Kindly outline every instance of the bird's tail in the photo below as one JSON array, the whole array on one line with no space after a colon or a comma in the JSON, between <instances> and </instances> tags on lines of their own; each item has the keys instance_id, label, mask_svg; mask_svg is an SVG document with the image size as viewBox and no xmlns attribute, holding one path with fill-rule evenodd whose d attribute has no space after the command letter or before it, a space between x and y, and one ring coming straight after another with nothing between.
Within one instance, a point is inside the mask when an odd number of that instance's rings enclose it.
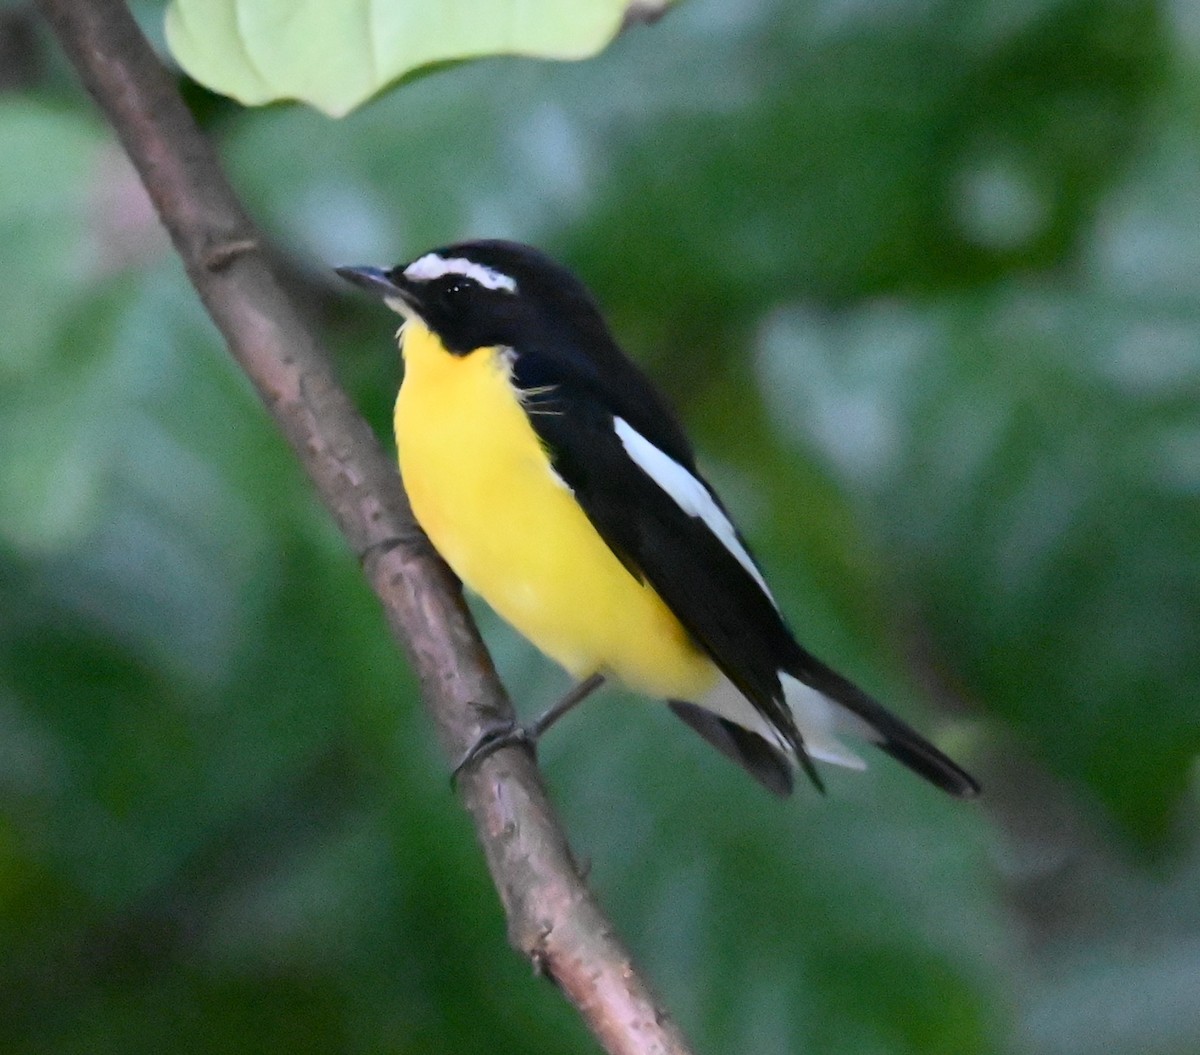
<instances>
[{"instance_id":1,"label":"bird's tail","mask_svg":"<svg viewBox=\"0 0 1200 1055\"><path fill-rule=\"evenodd\" d=\"M789 671L779 671L785 698L793 715L807 755L818 760L859 769L865 768L865 762L841 741L841 737L847 735L871 742L927 780L953 795L967 798L979 793L979 785L968 773L908 725L847 679L806 653Z\"/></svg>"}]
</instances>

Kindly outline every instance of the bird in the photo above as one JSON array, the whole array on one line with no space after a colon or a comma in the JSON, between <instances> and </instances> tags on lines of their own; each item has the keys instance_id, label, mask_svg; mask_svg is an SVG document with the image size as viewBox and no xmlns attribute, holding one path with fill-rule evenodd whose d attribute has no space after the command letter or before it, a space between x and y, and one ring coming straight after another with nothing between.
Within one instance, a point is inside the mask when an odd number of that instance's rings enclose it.
<instances>
[{"instance_id":1,"label":"bird","mask_svg":"<svg viewBox=\"0 0 1200 1055\"><path fill-rule=\"evenodd\" d=\"M404 367L393 420L400 472L416 520L452 571L533 645L579 681L533 728L536 736L607 678L645 696L664 700L684 723L778 796L790 794L799 768L823 791L816 761L862 770L866 764L844 737L875 745L939 788L962 798L979 793L973 777L873 697L798 644L759 566L721 499L699 470L692 446L668 400L619 346L591 293L573 272L533 246L486 238L438 247L396 267L336 267L338 275L379 298L402 318L398 339ZM505 734L474 745L464 764L512 739Z\"/></svg>"}]
</instances>

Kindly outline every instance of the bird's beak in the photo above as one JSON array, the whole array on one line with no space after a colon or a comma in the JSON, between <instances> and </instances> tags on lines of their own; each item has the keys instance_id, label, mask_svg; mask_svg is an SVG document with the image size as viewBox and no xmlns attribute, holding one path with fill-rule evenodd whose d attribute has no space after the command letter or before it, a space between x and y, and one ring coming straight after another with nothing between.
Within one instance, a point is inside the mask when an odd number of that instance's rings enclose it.
<instances>
[{"instance_id":1,"label":"bird's beak","mask_svg":"<svg viewBox=\"0 0 1200 1055\"><path fill-rule=\"evenodd\" d=\"M392 309L407 317L415 313L418 306L414 290L397 270L390 272L374 266L341 266L334 269L339 276L380 298ZM400 274L399 280L390 276Z\"/></svg>"}]
</instances>

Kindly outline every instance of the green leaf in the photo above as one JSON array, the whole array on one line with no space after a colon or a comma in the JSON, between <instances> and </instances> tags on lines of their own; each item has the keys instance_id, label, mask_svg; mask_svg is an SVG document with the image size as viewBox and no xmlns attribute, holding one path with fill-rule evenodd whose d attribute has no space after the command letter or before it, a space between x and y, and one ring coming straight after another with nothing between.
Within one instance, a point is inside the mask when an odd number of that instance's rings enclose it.
<instances>
[{"instance_id":1,"label":"green leaf","mask_svg":"<svg viewBox=\"0 0 1200 1055\"><path fill-rule=\"evenodd\" d=\"M764 329L759 360L763 392L781 427L817 451L886 532L905 593L915 599L938 659L978 706L1009 721L1054 772L1091 787L1132 837L1148 841L1165 834L1200 747L1193 688L1200 680L1200 559L1195 505L1200 489L1200 434L1194 409L1200 386L1200 238L1200 213L1190 189L1200 178L1200 153L1189 137L1169 128L1105 202L1100 224L1076 278L1000 284L982 296L949 296L921 307L872 304L835 314L798 307L779 313Z\"/></svg>"},{"instance_id":2,"label":"green leaf","mask_svg":"<svg viewBox=\"0 0 1200 1055\"><path fill-rule=\"evenodd\" d=\"M99 253L94 196L102 162L108 147L101 127L91 118L10 96L0 99L0 140L4 145L4 164L0 166L0 275L0 315L4 330L0 345L0 390L38 374L49 346L44 337L71 308L71 294L96 269Z\"/></svg>"},{"instance_id":3,"label":"green leaf","mask_svg":"<svg viewBox=\"0 0 1200 1055\"><path fill-rule=\"evenodd\" d=\"M440 3L414 2L372 3L367 0L321 0L300 4L285 0L173 0L166 14L166 36L174 56L193 78L215 91L231 96L250 106L281 100L301 100L333 116L344 115L402 76L434 64L498 54L510 54L553 59L582 59L599 52L619 30L630 0L576 0L568 5L552 0L446 0ZM642 17L666 3L636 4Z\"/></svg>"}]
</instances>

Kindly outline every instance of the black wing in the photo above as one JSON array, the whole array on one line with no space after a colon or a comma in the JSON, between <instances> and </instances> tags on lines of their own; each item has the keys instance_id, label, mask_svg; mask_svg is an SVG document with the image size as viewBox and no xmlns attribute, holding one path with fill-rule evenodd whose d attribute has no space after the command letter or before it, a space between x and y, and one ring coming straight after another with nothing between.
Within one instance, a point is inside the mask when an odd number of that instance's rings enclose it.
<instances>
[{"instance_id":1,"label":"black wing","mask_svg":"<svg viewBox=\"0 0 1200 1055\"><path fill-rule=\"evenodd\" d=\"M726 676L805 759L791 712L783 701L778 672L797 647L769 595L700 517L690 515L631 458L615 428L618 417L702 483L689 445L656 391L632 364L621 374L606 368L603 391L596 378L559 359L524 352L514 363L514 383L523 391L526 410L553 463L606 543L639 580L648 581Z\"/></svg>"}]
</instances>

